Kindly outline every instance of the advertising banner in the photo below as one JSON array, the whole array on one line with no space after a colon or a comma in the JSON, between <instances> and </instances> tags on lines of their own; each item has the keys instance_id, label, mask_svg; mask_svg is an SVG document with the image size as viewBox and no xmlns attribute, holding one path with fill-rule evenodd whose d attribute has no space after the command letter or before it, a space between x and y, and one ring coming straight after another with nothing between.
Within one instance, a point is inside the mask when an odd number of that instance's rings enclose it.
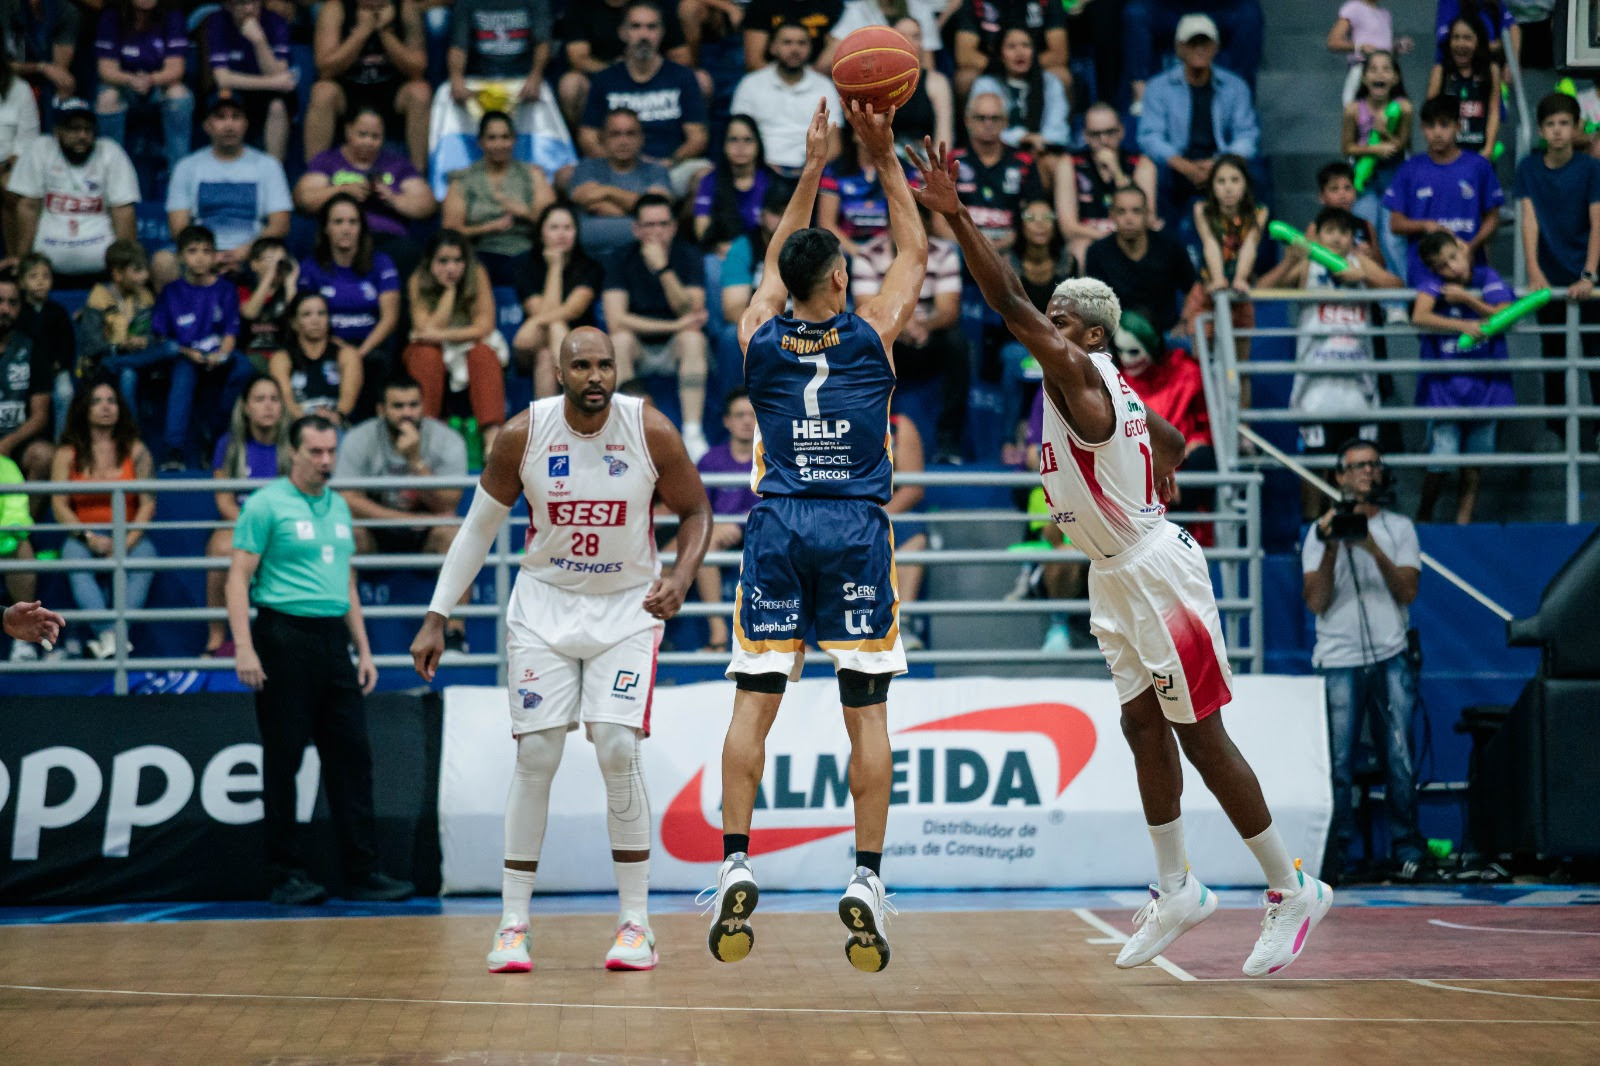
<instances>
[{"instance_id":1,"label":"advertising banner","mask_svg":"<svg viewBox=\"0 0 1600 1066\"><path fill-rule=\"evenodd\" d=\"M1120 708L1110 680L957 678L895 681L888 706L894 775L883 871L896 888L1021 888L1139 885L1153 879L1153 856L1137 792L1132 757L1120 733ZM820 679L791 684L766 747L767 762L755 813L751 849L763 888L841 889L852 870L853 816L848 777L849 749L834 680ZM735 692L730 681L657 688L642 757L654 821L651 886L669 890L698 890L712 883L721 858L720 755ZM1239 675L1223 719L1256 773L1288 848L1313 872L1319 866L1332 812L1322 679ZM504 689L446 688L439 805L444 892L492 893L500 891L504 806L515 755ZM571 735L554 785L538 880L540 891L610 891L614 886L605 814L605 791L591 748L580 731ZM1185 761L1184 825L1190 863L1212 885L1259 884L1259 867L1193 769Z\"/></svg>"}]
</instances>

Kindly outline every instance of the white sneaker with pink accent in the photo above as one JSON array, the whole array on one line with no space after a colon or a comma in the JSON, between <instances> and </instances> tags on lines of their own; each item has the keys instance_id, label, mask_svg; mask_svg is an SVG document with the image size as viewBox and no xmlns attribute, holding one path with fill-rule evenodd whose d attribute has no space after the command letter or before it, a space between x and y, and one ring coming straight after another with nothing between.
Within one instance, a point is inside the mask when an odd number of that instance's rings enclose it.
<instances>
[{"instance_id":1,"label":"white sneaker with pink accent","mask_svg":"<svg viewBox=\"0 0 1600 1066\"><path fill-rule=\"evenodd\" d=\"M531 971L529 925L517 915L507 913L496 932L493 947L487 957L488 970L492 973L518 973Z\"/></svg>"},{"instance_id":2,"label":"white sneaker with pink accent","mask_svg":"<svg viewBox=\"0 0 1600 1066\"><path fill-rule=\"evenodd\" d=\"M1270 889L1263 893L1263 903L1266 909L1262 922L1262 932L1252 952L1243 967L1244 974L1251 977L1260 977L1277 973L1293 962L1301 952L1311 932L1331 908L1333 896L1331 887L1318 879L1304 874L1297 859L1295 873L1300 886L1289 893Z\"/></svg>"},{"instance_id":3,"label":"white sneaker with pink accent","mask_svg":"<svg viewBox=\"0 0 1600 1066\"><path fill-rule=\"evenodd\" d=\"M617 929L613 945L606 955L605 965L608 970L637 971L652 970L658 961L653 932L648 926L632 918L623 921Z\"/></svg>"}]
</instances>

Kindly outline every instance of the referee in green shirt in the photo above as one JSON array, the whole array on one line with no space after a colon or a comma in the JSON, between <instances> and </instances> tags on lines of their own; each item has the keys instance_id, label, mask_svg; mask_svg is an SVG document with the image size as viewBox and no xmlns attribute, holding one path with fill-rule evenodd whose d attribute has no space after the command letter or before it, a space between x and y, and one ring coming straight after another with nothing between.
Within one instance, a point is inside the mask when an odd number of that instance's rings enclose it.
<instances>
[{"instance_id":1,"label":"referee in green shirt","mask_svg":"<svg viewBox=\"0 0 1600 1066\"><path fill-rule=\"evenodd\" d=\"M351 564L354 547L351 512L341 496L326 485L334 469L339 435L334 424L316 415L300 418L290 427L291 469L249 496L236 523L226 597L239 679L254 691L263 751L263 796L273 903L300 905L322 902L328 892L306 874L296 819L295 779L307 742L315 742L342 855L346 899L395 900L410 897L413 885L384 875L377 867L371 761L363 699L377 681ZM351 666L349 644L356 646L358 663ZM258 609L253 626L248 617L252 600Z\"/></svg>"}]
</instances>

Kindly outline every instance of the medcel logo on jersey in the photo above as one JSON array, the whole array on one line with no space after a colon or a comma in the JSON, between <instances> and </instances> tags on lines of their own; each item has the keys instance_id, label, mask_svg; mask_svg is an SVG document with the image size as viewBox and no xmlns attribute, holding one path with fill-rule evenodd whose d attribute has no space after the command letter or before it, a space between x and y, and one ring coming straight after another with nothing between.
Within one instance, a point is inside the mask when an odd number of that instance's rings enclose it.
<instances>
[{"instance_id":1,"label":"medcel logo on jersey","mask_svg":"<svg viewBox=\"0 0 1600 1066\"><path fill-rule=\"evenodd\" d=\"M849 456L844 454L818 454L802 453L795 456L796 465L800 467L813 466L848 466L852 464Z\"/></svg>"},{"instance_id":2,"label":"medcel logo on jersey","mask_svg":"<svg viewBox=\"0 0 1600 1066\"><path fill-rule=\"evenodd\" d=\"M593 501L575 500L571 501L547 501L548 524L558 526L604 526L609 527L626 525L627 516L627 501Z\"/></svg>"},{"instance_id":3,"label":"medcel logo on jersey","mask_svg":"<svg viewBox=\"0 0 1600 1066\"><path fill-rule=\"evenodd\" d=\"M891 806L968 806L976 808L1041 808L1060 797L1088 763L1097 745L1096 731L1088 715L1070 704L1046 703L975 710L906 727L893 735ZM845 806L849 798L848 755L825 752L802 754L775 752L758 788L755 809L794 812L788 824L751 830L751 852L765 854L853 831ZM706 816L705 770L702 766L671 801L662 817L661 840L669 854L684 862L715 862L723 858L721 829Z\"/></svg>"},{"instance_id":4,"label":"medcel logo on jersey","mask_svg":"<svg viewBox=\"0 0 1600 1066\"><path fill-rule=\"evenodd\" d=\"M792 419L793 439L820 440L842 439L847 435L851 427L850 421L846 419Z\"/></svg>"},{"instance_id":5,"label":"medcel logo on jersey","mask_svg":"<svg viewBox=\"0 0 1600 1066\"><path fill-rule=\"evenodd\" d=\"M547 476L553 478L570 476L570 458L566 455L552 455L547 458Z\"/></svg>"}]
</instances>

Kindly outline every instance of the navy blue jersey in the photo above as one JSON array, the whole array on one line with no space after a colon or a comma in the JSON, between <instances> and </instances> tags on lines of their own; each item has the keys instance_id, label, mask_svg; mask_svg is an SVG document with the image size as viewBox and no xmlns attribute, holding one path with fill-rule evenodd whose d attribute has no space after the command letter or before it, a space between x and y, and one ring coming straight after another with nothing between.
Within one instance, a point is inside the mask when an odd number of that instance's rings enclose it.
<instances>
[{"instance_id":1,"label":"navy blue jersey","mask_svg":"<svg viewBox=\"0 0 1600 1066\"><path fill-rule=\"evenodd\" d=\"M749 341L745 359L746 384L758 423L751 486L764 497L782 496L864 499L886 504L893 492L888 412L896 377L877 331L854 313L843 313L819 324L778 316L763 324Z\"/></svg>"}]
</instances>

